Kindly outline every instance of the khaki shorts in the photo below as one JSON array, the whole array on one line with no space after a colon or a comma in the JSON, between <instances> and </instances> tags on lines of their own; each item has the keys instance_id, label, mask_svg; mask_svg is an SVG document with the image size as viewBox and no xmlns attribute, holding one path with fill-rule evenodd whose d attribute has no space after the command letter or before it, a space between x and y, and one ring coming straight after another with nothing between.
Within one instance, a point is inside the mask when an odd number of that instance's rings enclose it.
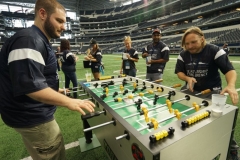
<instances>
[{"instance_id":1,"label":"khaki shorts","mask_svg":"<svg viewBox=\"0 0 240 160\"><path fill-rule=\"evenodd\" d=\"M59 127L55 120L52 120L52 121L45 123L39 125L31 128L14 128L15 130L21 134L23 141L28 152L33 159L34 160L65 160L65 154L64 141Z\"/></svg>"}]
</instances>

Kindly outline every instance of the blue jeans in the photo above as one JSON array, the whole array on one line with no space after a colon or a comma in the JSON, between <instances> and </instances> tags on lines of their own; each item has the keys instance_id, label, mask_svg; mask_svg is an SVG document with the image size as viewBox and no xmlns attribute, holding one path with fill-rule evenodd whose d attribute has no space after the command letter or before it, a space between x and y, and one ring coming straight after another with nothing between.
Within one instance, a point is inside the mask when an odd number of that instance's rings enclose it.
<instances>
[{"instance_id":1,"label":"blue jeans","mask_svg":"<svg viewBox=\"0 0 240 160\"><path fill-rule=\"evenodd\" d=\"M123 74L125 74L129 76L136 77L136 69L123 69Z\"/></svg>"},{"instance_id":2,"label":"blue jeans","mask_svg":"<svg viewBox=\"0 0 240 160\"><path fill-rule=\"evenodd\" d=\"M73 94L74 98L77 98L77 91L76 93L77 89L77 85L78 86L76 74L75 72L64 72L65 78L65 88L69 88L70 82L71 81L73 85L74 90L73 88Z\"/></svg>"}]
</instances>

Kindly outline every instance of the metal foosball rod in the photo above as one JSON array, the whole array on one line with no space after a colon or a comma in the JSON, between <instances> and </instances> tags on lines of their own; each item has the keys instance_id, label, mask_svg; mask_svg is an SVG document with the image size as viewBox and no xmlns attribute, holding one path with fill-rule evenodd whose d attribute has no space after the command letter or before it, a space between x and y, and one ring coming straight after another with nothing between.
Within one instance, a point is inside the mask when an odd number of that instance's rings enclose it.
<instances>
[{"instance_id":1,"label":"metal foosball rod","mask_svg":"<svg viewBox=\"0 0 240 160\"><path fill-rule=\"evenodd\" d=\"M103 90L99 91L97 91L94 93L105 92L105 89L109 87L109 85L107 84L102 86L103 88ZM122 82L122 84L117 84L115 85L120 85L119 88L121 89L121 87L125 88L124 87L126 83L127 82ZM111 86L113 86L113 88L112 88L108 90L115 90L119 87L116 86L114 86L114 82ZM100 87L99 89L101 89Z\"/></svg>"},{"instance_id":2,"label":"metal foosball rod","mask_svg":"<svg viewBox=\"0 0 240 160\"><path fill-rule=\"evenodd\" d=\"M146 101L154 100L153 105L156 105L157 100L162 97L173 95L175 95L175 91L169 91L169 93L162 95L155 95L154 98L148 99L146 100L142 100L142 102L148 102Z\"/></svg>"},{"instance_id":3,"label":"metal foosball rod","mask_svg":"<svg viewBox=\"0 0 240 160\"><path fill-rule=\"evenodd\" d=\"M164 89L161 87L157 87L157 90L149 90L143 93L141 92L137 94L136 93L135 92L139 90L136 88L133 90L132 89L132 93L134 93L137 95L134 96L138 96L142 97L146 94L153 94L155 92L163 92ZM126 97L126 98L133 99L134 95L131 94ZM119 102L122 100L120 98L120 101L118 100L114 100L115 102ZM109 101L107 102L106 103L110 102ZM114 101L110 101L111 102L112 102Z\"/></svg>"},{"instance_id":4,"label":"metal foosball rod","mask_svg":"<svg viewBox=\"0 0 240 160\"><path fill-rule=\"evenodd\" d=\"M113 88L109 89L108 87L110 86L106 85L106 86L101 87L103 88L97 88L99 89L103 89L99 91L99 90L94 93L102 93L106 92L106 88L108 88L108 90L116 90L117 87L113 86Z\"/></svg>"},{"instance_id":5,"label":"metal foosball rod","mask_svg":"<svg viewBox=\"0 0 240 160\"><path fill-rule=\"evenodd\" d=\"M134 83L132 84L134 89L133 92L133 93L137 91L138 90L137 86L139 85L138 82L140 81L136 80L136 82L130 81L126 79L122 79L124 80L120 83L122 84L115 84L116 85L120 85L120 89L122 85L123 87L127 85L127 84L131 85L125 81L127 81L131 83ZM105 86L104 84L102 84L100 85L104 87L105 88L109 86L107 85L114 85L114 83L113 81L109 82L106 82ZM149 87L148 85L146 88L145 84L147 83L143 82L144 87L141 89L142 91ZM108 90L114 90L118 87L113 86L115 87ZM98 84L97 82L95 85L94 83L95 88L97 88ZM158 82L162 81L162 79L161 79L157 80L155 81ZM103 91L104 93L104 89L101 91L97 91L96 93L102 92ZM152 83L151 88L152 88L154 87Z\"/></svg>"},{"instance_id":6,"label":"metal foosball rod","mask_svg":"<svg viewBox=\"0 0 240 160\"><path fill-rule=\"evenodd\" d=\"M137 115L144 115L144 112L142 111L138 112L140 113L136 113L122 118L124 118L125 119L133 117ZM185 98L177 99L179 100L172 101L172 103L178 102L184 100L190 100L190 96L188 95L186 95ZM163 104L161 105L147 110L150 111L161 108L168 105L169 104Z\"/></svg>"},{"instance_id":7,"label":"metal foosball rod","mask_svg":"<svg viewBox=\"0 0 240 160\"><path fill-rule=\"evenodd\" d=\"M190 90L188 88L180 90L182 92L187 91L185 90Z\"/></svg>"},{"instance_id":8,"label":"metal foosball rod","mask_svg":"<svg viewBox=\"0 0 240 160\"><path fill-rule=\"evenodd\" d=\"M84 91L82 90L78 90L76 91L69 91L67 92L66 90L67 95L69 93L74 93Z\"/></svg>"},{"instance_id":9,"label":"metal foosball rod","mask_svg":"<svg viewBox=\"0 0 240 160\"><path fill-rule=\"evenodd\" d=\"M153 81L149 81L149 79L145 79L145 81L153 82L154 83L163 82L163 79L158 79Z\"/></svg>"},{"instance_id":10,"label":"metal foosball rod","mask_svg":"<svg viewBox=\"0 0 240 160\"><path fill-rule=\"evenodd\" d=\"M128 106L129 106L136 104L134 105L138 105L137 106L138 111L140 108L140 104L141 106L142 102L146 102L152 100L154 100L154 105L160 97L170 96L168 95L172 94L170 95L175 95L175 92L173 91L171 91L167 94L163 95L159 96L160 95L155 95L154 98L151 98L147 100L138 99L138 101L135 101L134 104L132 104L127 105L119 107L114 108L114 110L115 110L127 107Z\"/></svg>"},{"instance_id":11,"label":"metal foosball rod","mask_svg":"<svg viewBox=\"0 0 240 160\"><path fill-rule=\"evenodd\" d=\"M121 90L122 93L114 92L114 94L109 95L111 96L115 97L120 94L125 95L130 92L129 91L128 89L127 89L123 91ZM114 102L121 102L123 98L119 97L118 98L114 98L116 99L110 101L106 101L105 103ZM106 94L104 94L99 97L103 100L108 96L107 94Z\"/></svg>"},{"instance_id":12,"label":"metal foosball rod","mask_svg":"<svg viewBox=\"0 0 240 160\"><path fill-rule=\"evenodd\" d=\"M89 95L87 94L80 94L78 95L79 97Z\"/></svg>"},{"instance_id":13,"label":"metal foosball rod","mask_svg":"<svg viewBox=\"0 0 240 160\"><path fill-rule=\"evenodd\" d=\"M127 89L125 90L121 93L117 92L112 93L114 94L107 95L109 94L104 94L99 97L103 100L107 97L110 96L112 96L113 98L120 94L125 95L129 92ZM112 102L116 100L111 100L113 101L107 101L104 103Z\"/></svg>"},{"instance_id":14,"label":"metal foosball rod","mask_svg":"<svg viewBox=\"0 0 240 160\"><path fill-rule=\"evenodd\" d=\"M68 90L81 89L81 86L77 86L79 87L74 87L68 88ZM82 91L84 90L80 90L78 91Z\"/></svg>"},{"instance_id":15,"label":"metal foosball rod","mask_svg":"<svg viewBox=\"0 0 240 160\"><path fill-rule=\"evenodd\" d=\"M170 102L173 104L180 101L185 100L189 101L190 100L190 96L188 95L184 96L186 97L176 100ZM151 111L162 107L163 106L159 106L157 107L155 107L148 110ZM165 106L168 104L163 104Z\"/></svg>"},{"instance_id":16,"label":"metal foosball rod","mask_svg":"<svg viewBox=\"0 0 240 160\"><path fill-rule=\"evenodd\" d=\"M119 136L114 139L119 140L128 136L130 136L128 134L124 134L124 135Z\"/></svg>"},{"instance_id":17,"label":"metal foosball rod","mask_svg":"<svg viewBox=\"0 0 240 160\"><path fill-rule=\"evenodd\" d=\"M204 90L194 95L199 95L206 94L211 92L211 89L208 89ZM179 90L183 92L183 91L190 90L187 88L182 90Z\"/></svg>"},{"instance_id":18,"label":"metal foosball rod","mask_svg":"<svg viewBox=\"0 0 240 160\"><path fill-rule=\"evenodd\" d=\"M140 104L141 106L142 102L146 102L149 101L157 99L156 98L156 96L159 98L162 97L169 96L169 94L165 94L165 95L158 96L158 95L155 95L154 98L150 98L146 100L138 99L138 101L135 101L134 104L136 105L138 105L137 108L140 109ZM127 105L119 107L114 108L114 110L121 109L121 108L125 108L125 107L133 105L133 104L128 104L130 105ZM117 98L119 99L116 99L110 102L116 101L114 102L121 102L122 100L122 98Z\"/></svg>"},{"instance_id":19,"label":"metal foosball rod","mask_svg":"<svg viewBox=\"0 0 240 160\"><path fill-rule=\"evenodd\" d=\"M137 84L137 87L141 86L139 85L143 86L141 90L142 91L148 88L152 88L153 90L154 86L152 83L150 86L146 86L146 82L144 81L143 80L142 84ZM162 79L157 79L159 80L151 81L147 81L150 82L155 82L153 83L161 82L164 80ZM137 81L137 83L138 83L138 82Z\"/></svg>"},{"instance_id":20,"label":"metal foosball rod","mask_svg":"<svg viewBox=\"0 0 240 160\"><path fill-rule=\"evenodd\" d=\"M182 114L183 114L192 110L195 110L196 112L199 111L202 106L203 106L207 107L209 104L208 102L204 100L201 104L197 104L196 102L193 102L192 107L184 111L180 112L177 110L173 110L172 107L172 102L169 103L169 100L166 100L166 103L168 107L168 109L170 113L170 114L174 112L174 113L178 119L180 119ZM149 110L145 107L142 107L142 111L141 111L143 114L145 118L145 121L148 122L149 122L148 114ZM163 111L156 113L158 114L167 110L167 109Z\"/></svg>"},{"instance_id":21,"label":"metal foosball rod","mask_svg":"<svg viewBox=\"0 0 240 160\"><path fill-rule=\"evenodd\" d=\"M102 81L101 86L110 85L117 85L121 84L124 85L128 84L129 83L133 83L132 78L130 78L130 80L124 78L123 80L113 80L105 82L103 82ZM96 89L99 85L98 82L92 85L95 87ZM114 84L117 82L122 82L118 84ZM135 81L138 82L138 80ZM127 82L128 80L128 83Z\"/></svg>"},{"instance_id":22,"label":"metal foosball rod","mask_svg":"<svg viewBox=\"0 0 240 160\"><path fill-rule=\"evenodd\" d=\"M141 128L136 131L140 131L139 132L143 130L148 129L154 128L156 130L158 128L158 124L164 122L168 120L176 117L179 120L181 118L182 114L183 114L191 110L192 110L196 109L194 110L198 111L198 107L196 107L196 105L199 106L203 106L208 105L208 102L207 101L203 101L202 104L198 105L194 102L193 104L193 108L190 108L187 110L180 112L178 110L174 110L174 115L170 116L159 121L156 121L156 120L152 118L150 123L147 124L147 126Z\"/></svg>"},{"instance_id":23,"label":"metal foosball rod","mask_svg":"<svg viewBox=\"0 0 240 160\"><path fill-rule=\"evenodd\" d=\"M112 119L114 120L104 123L103 123L99 125L94 126L89 128L84 129L83 131L85 132L96 129L101 127L106 126L111 124L116 125L116 120Z\"/></svg>"},{"instance_id":24,"label":"metal foosball rod","mask_svg":"<svg viewBox=\"0 0 240 160\"><path fill-rule=\"evenodd\" d=\"M110 82L112 86L113 85L121 85L119 87L121 91L121 88L125 88L123 87L127 85L125 84L129 84L126 82L128 80L124 79L123 80L121 83L122 84L114 84L114 82L112 81ZM137 85L136 82L131 82L133 83L133 87L136 88ZM103 91L104 93L104 89L109 86L109 82L108 84L102 86L104 87ZM108 90L116 90L117 87L113 86L115 87ZM96 93L103 92L101 91L97 91ZM97 87L96 84L95 87Z\"/></svg>"},{"instance_id":25,"label":"metal foosball rod","mask_svg":"<svg viewBox=\"0 0 240 160\"><path fill-rule=\"evenodd\" d=\"M197 104L196 102L193 102L192 107L180 113L184 113L183 114L187 112L192 110L199 111L199 109L203 106L207 107L209 104L207 101L203 100L201 104Z\"/></svg>"},{"instance_id":26,"label":"metal foosball rod","mask_svg":"<svg viewBox=\"0 0 240 160\"><path fill-rule=\"evenodd\" d=\"M105 103L114 102L122 102L122 98L120 97L116 98L114 100L105 102ZM145 100L139 99L140 100L142 101L140 102L145 102L150 101L155 99L155 97L154 98L150 98ZM156 95L155 96L157 96L160 98L161 97L169 96L169 94L165 94L160 96ZM135 104L137 103L135 102L134 102ZM123 106L122 108L124 108ZM139 96L140 96L140 95L139 94ZM118 109L119 109L119 108L118 107Z\"/></svg>"},{"instance_id":27,"label":"metal foosball rod","mask_svg":"<svg viewBox=\"0 0 240 160\"><path fill-rule=\"evenodd\" d=\"M128 131L125 130L123 135L119 136L114 139L119 140L121 140L119 139L126 138L128 141L130 139L130 135Z\"/></svg>"}]
</instances>

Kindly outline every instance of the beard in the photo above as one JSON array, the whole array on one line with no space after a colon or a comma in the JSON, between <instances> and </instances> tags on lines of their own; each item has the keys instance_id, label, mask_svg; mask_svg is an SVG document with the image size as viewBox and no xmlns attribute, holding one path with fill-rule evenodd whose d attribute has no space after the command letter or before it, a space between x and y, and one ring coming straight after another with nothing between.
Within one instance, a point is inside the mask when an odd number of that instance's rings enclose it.
<instances>
[{"instance_id":1,"label":"beard","mask_svg":"<svg viewBox=\"0 0 240 160\"><path fill-rule=\"evenodd\" d=\"M154 44L155 43L157 43L161 40L159 39L153 39Z\"/></svg>"},{"instance_id":2,"label":"beard","mask_svg":"<svg viewBox=\"0 0 240 160\"><path fill-rule=\"evenodd\" d=\"M50 21L50 20L49 16L46 20L46 22L44 24L44 28L49 37L55 39L60 37L56 32L54 27Z\"/></svg>"}]
</instances>

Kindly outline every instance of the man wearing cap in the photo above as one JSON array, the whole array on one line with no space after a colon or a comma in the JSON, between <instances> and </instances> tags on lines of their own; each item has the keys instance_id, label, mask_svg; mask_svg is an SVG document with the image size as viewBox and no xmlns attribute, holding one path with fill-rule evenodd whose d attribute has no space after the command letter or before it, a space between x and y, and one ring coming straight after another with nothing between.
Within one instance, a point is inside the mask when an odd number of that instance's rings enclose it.
<instances>
[{"instance_id":1,"label":"man wearing cap","mask_svg":"<svg viewBox=\"0 0 240 160\"><path fill-rule=\"evenodd\" d=\"M155 81L162 78L162 75L167 61L168 63L169 59L169 53L170 51L168 46L164 43L160 41L161 35L161 31L158 29L154 29L152 33L152 35L153 43L149 44L146 48L143 49L142 57L147 59L146 60L147 69L146 78L150 81Z\"/></svg>"}]
</instances>

